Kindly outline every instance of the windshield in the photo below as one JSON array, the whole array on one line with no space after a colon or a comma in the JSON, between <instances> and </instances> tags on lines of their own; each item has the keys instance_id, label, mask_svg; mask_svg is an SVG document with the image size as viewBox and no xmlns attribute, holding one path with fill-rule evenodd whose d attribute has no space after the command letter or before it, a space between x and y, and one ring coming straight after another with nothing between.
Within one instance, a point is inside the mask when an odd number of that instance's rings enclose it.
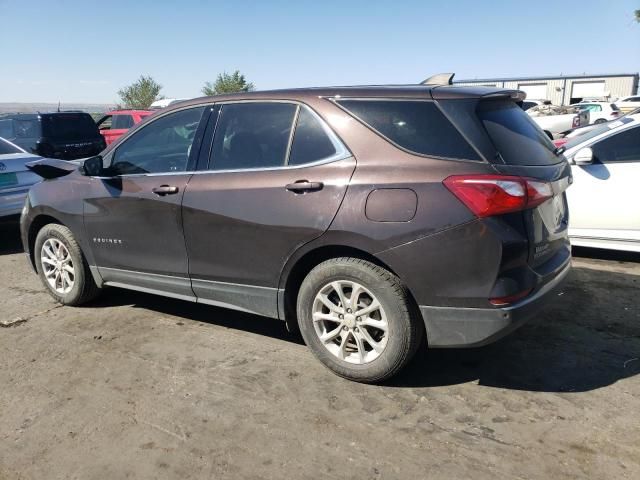
<instances>
[{"instance_id":1,"label":"windshield","mask_svg":"<svg viewBox=\"0 0 640 480\"><path fill-rule=\"evenodd\" d=\"M579 135L570 139L569 141L564 144L565 149L567 150L573 147L610 130L618 128L631 122L633 122L632 118L625 117L618 120L612 121L601 125L594 128L582 135Z\"/></svg>"},{"instance_id":2,"label":"windshield","mask_svg":"<svg viewBox=\"0 0 640 480\"><path fill-rule=\"evenodd\" d=\"M68 140L94 140L99 134L97 126L89 114L82 113L59 113L61 114L42 115L43 136L65 141Z\"/></svg>"},{"instance_id":3,"label":"windshield","mask_svg":"<svg viewBox=\"0 0 640 480\"><path fill-rule=\"evenodd\" d=\"M18 147L5 140L1 138L0 139L0 155L11 154L20 153L24 153L24 151Z\"/></svg>"},{"instance_id":4,"label":"windshield","mask_svg":"<svg viewBox=\"0 0 640 480\"><path fill-rule=\"evenodd\" d=\"M506 164L511 165L547 165L556 164L564 158L555 154L555 147L548 137L528 115L512 101L484 101L478 106L477 114L499 153Z\"/></svg>"}]
</instances>

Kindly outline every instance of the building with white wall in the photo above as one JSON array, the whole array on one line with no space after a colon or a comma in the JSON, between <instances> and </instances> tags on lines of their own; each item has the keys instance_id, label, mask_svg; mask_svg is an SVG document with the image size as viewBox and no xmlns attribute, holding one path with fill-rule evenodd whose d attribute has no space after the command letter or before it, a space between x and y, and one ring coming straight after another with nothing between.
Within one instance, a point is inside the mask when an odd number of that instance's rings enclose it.
<instances>
[{"instance_id":1,"label":"building with white wall","mask_svg":"<svg viewBox=\"0 0 640 480\"><path fill-rule=\"evenodd\" d=\"M626 74L615 74L535 77L480 79L453 81L457 85L488 86L521 90L526 92L529 99L550 100L553 105L566 105L578 102L584 99L597 99L614 101L618 98L638 94L639 73L628 73Z\"/></svg>"}]
</instances>

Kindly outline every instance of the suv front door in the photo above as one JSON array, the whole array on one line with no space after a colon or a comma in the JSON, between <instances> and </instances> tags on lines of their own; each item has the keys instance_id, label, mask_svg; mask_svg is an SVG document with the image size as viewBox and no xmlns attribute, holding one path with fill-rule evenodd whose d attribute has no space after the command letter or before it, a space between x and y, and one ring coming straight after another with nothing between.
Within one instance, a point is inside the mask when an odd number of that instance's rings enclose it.
<instances>
[{"instance_id":1,"label":"suv front door","mask_svg":"<svg viewBox=\"0 0 640 480\"><path fill-rule=\"evenodd\" d=\"M570 212L570 236L590 239L603 239L636 242L640 244L640 215L636 191L640 175L640 126L635 126L606 137L592 144L594 160L592 164L582 166L572 165L574 180L568 196Z\"/></svg>"},{"instance_id":2,"label":"suv front door","mask_svg":"<svg viewBox=\"0 0 640 480\"><path fill-rule=\"evenodd\" d=\"M186 186L191 176L202 136L202 131L210 110L202 106L183 109L160 117L134 133L105 158L107 177L91 178L90 194L85 198L84 211L85 226L98 269L105 282L116 286L120 284L148 291L158 291L178 297L193 298L188 277L187 257L182 228L181 204Z\"/></svg>"},{"instance_id":3,"label":"suv front door","mask_svg":"<svg viewBox=\"0 0 640 480\"><path fill-rule=\"evenodd\" d=\"M355 160L320 118L306 106L281 102L243 102L223 105L219 112L208 166L190 180L183 202L183 219L193 291L201 302L240 309L272 317L277 317L277 296L279 277L286 261L297 248L323 234L330 225L340 205L355 167Z\"/></svg>"}]
</instances>

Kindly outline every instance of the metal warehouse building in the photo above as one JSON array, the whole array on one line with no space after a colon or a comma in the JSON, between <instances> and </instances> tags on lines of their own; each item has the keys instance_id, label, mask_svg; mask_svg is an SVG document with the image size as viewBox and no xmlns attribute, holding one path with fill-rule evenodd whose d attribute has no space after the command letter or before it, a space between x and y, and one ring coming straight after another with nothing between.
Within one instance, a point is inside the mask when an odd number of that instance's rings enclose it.
<instances>
[{"instance_id":1,"label":"metal warehouse building","mask_svg":"<svg viewBox=\"0 0 640 480\"><path fill-rule=\"evenodd\" d=\"M618 98L636 94L638 90L639 73L620 74L586 75L567 76L481 79L454 81L457 85L487 86L518 89L526 92L529 99L549 100L556 105L566 105L579 102L584 99L616 100Z\"/></svg>"}]
</instances>

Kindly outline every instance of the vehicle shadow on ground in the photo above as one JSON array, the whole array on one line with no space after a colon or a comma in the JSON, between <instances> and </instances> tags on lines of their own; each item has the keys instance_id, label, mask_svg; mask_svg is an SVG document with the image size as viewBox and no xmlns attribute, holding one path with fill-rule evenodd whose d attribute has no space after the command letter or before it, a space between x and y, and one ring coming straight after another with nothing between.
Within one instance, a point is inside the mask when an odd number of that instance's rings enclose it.
<instances>
[{"instance_id":1,"label":"vehicle shadow on ground","mask_svg":"<svg viewBox=\"0 0 640 480\"><path fill-rule=\"evenodd\" d=\"M20 238L19 221L16 219L9 219L11 220L0 222L0 255L6 255L24 252Z\"/></svg>"},{"instance_id":2,"label":"vehicle shadow on ground","mask_svg":"<svg viewBox=\"0 0 640 480\"><path fill-rule=\"evenodd\" d=\"M99 298L89 304L87 308L104 308L122 305L129 305L134 308L141 308L176 317L176 321L189 320L197 321L271 337L276 339L298 344L303 344L301 337L297 334L293 334L287 331L285 323L279 320L238 311L185 301L144 293L116 288L107 288Z\"/></svg>"},{"instance_id":3,"label":"vehicle shadow on ground","mask_svg":"<svg viewBox=\"0 0 640 480\"><path fill-rule=\"evenodd\" d=\"M535 319L498 343L477 349L422 349L406 369L385 385L392 388L445 386L477 381L479 385L518 390L550 392L577 392L597 389L640 373L640 305L635 297L640 288L640 276L579 267L573 270L563 288L549 306ZM119 305L130 305L174 316L180 321L184 319L198 321L266 336L297 344L303 343L298 335L287 332L283 322L240 312L119 289L109 289L90 308L98 308Z\"/></svg>"},{"instance_id":4,"label":"vehicle shadow on ground","mask_svg":"<svg viewBox=\"0 0 640 480\"><path fill-rule=\"evenodd\" d=\"M480 385L519 390L550 392L578 392L598 389L626 378L640 374L640 304L637 300L637 294L640 290L640 276L578 267L571 272L567 282L551 304L521 329L492 345L475 349L436 349L420 352L407 368L388 385L399 387L424 387L450 385L476 381Z\"/></svg>"}]
</instances>

